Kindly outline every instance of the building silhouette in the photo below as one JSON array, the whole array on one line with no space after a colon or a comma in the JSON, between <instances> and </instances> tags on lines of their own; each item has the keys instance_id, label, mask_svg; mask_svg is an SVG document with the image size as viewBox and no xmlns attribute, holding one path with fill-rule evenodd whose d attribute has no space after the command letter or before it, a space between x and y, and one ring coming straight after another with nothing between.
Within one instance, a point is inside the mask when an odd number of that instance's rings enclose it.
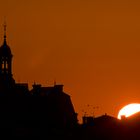
<instances>
[{"instance_id":1,"label":"building silhouette","mask_svg":"<svg viewBox=\"0 0 140 140\"><path fill-rule=\"evenodd\" d=\"M42 87L41 84L36 84L34 83L30 91L28 87L28 83L17 83L13 77L12 70L12 60L13 56L10 48L7 43L6 36L6 23L4 26L4 40L2 45L0 48L0 115L0 136L17 136L22 137L26 136L30 137L35 136L41 137L42 136L51 136L49 135L55 136L55 134L60 135L59 131L62 130L69 131L73 129L77 124L77 115L72 104L70 96L63 91L63 85L59 85L55 84L54 86L48 87Z\"/></svg>"},{"instance_id":2,"label":"building silhouette","mask_svg":"<svg viewBox=\"0 0 140 140\"><path fill-rule=\"evenodd\" d=\"M83 123L79 124L77 120L77 114L74 109L70 96L63 91L63 85L54 84L54 86L44 87L40 84L33 83L31 91L28 87L28 83L18 83L14 78L12 72L12 60L13 56L10 48L7 43L6 38L6 25L4 25L4 40L2 45L0 48L0 139L9 139L16 138L20 139L27 138L33 139L35 138L52 140L54 139L69 140L77 139L84 140L140 140L140 112L128 118L122 116L122 120L118 120L117 118L105 114L98 117L88 116L83 116Z\"/></svg>"}]
</instances>

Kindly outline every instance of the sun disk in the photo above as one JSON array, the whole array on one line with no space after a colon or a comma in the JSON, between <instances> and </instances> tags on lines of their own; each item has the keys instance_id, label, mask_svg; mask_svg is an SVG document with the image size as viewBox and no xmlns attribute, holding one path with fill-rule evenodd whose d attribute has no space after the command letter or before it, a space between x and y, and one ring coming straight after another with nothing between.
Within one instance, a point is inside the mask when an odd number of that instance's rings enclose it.
<instances>
[{"instance_id":1,"label":"sun disk","mask_svg":"<svg viewBox=\"0 0 140 140\"><path fill-rule=\"evenodd\" d=\"M138 103L131 103L133 104L129 104L125 106L119 111L118 115L118 119L121 119L122 116L128 117L135 114L136 113L140 112L140 104Z\"/></svg>"}]
</instances>

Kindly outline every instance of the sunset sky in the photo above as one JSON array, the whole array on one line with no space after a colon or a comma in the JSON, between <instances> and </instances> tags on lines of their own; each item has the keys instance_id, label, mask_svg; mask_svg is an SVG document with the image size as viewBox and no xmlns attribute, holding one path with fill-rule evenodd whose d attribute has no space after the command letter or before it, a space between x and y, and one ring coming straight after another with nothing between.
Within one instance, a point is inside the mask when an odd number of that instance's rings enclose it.
<instances>
[{"instance_id":1,"label":"sunset sky","mask_svg":"<svg viewBox=\"0 0 140 140\"><path fill-rule=\"evenodd\" d=\"M64 84L64 91L70 95L76 112L81 116L86 111L88 115L93 115L97 116L106 113L115 117L116 117L119 111L124 105L135 102L140 103L140 0L0 0L0 44L3 44L3 29L4 17L6 17L7 27L7 41L11 48L13 55L13 76L17 82L28 82L30 87L32 86L33 82L40 83L44 86L48 86L53 85L55 79L58 84ZM99 108L95 108L97 105Z\"/></svg>"}]
</instances>

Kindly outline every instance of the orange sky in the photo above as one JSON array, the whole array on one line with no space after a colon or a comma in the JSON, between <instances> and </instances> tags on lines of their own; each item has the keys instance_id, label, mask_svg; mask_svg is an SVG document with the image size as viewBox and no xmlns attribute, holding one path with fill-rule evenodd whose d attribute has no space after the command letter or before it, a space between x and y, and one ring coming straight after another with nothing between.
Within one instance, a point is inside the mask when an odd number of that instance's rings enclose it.
<instances>
[{"instance_id":1,"label":"orange sky","mask_svg":"<svg viewBox=\"0 0 140 140\"><path fill-rule=\"evenodd\" d=\"M140 102L140 7L140 1L136 0L58 0L0 0L0 22L1 26L0 31L0 42L3 43L3 29L2 25L4 21L4 16L6 16L7 26L7 39L14 55L13 62L13 72L15 79L19 82L28 82L30 87L34 81L41 83L45 86L49 85L53 85L54 80L56 80L58 84L64 84L64 91L70 95L76 111L79 115L83 114L82 110L87 111L87 114L92 115L94 111L95 116L107 113L116 117L118 112L121 107L129 103ZM97 109L92 109L96 106L100 107Z\"/></svg>"}]
</instances>

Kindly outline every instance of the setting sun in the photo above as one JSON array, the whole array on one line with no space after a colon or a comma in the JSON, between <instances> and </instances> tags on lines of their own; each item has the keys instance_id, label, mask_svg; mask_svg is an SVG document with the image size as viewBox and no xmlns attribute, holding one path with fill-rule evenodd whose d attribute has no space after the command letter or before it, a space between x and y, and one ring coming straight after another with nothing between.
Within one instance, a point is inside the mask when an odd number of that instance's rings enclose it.
<instances>
[{"instance_id":1,"label":"setting sun","mask_svg":"<svg viewBox=\"0 0 140 140\"><path fill-rule=\"evenodd\" d=\"M122 116L128 117L136 113L140 112L140 104L136 103L131 103L133 104L129 104L125 106L119 111L118 115L118 119L121 119L121 115Z\"/></svg>"}]
</instances>

